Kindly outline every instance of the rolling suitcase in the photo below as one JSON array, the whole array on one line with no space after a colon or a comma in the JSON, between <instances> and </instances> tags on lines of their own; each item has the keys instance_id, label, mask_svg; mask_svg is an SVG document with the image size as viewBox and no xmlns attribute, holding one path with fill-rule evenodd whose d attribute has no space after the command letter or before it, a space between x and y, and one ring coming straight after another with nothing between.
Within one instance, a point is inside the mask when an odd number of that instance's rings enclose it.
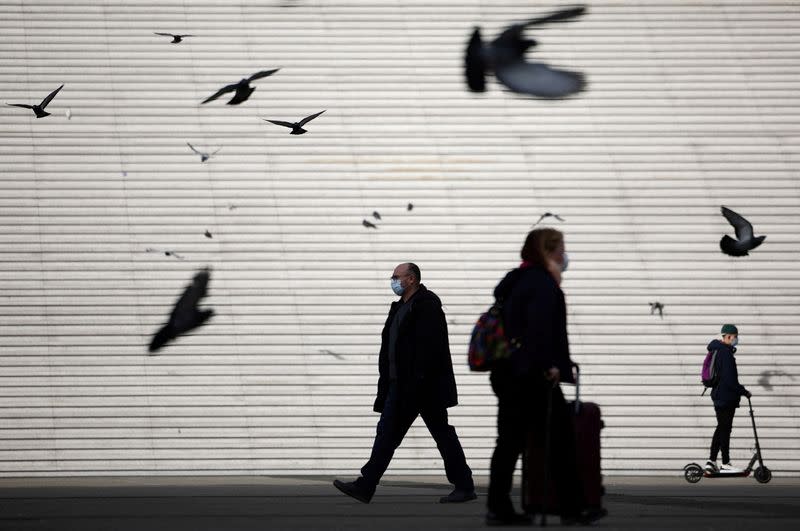
<instances>
[{"instance_id":1,"label":"rolling suitcase","mask_svg":"<svg viewBox=\"0 0 800 531\"><path fill-rule=\"evenodd\" d=\"M577 373L576 384L576 399L568 404L573 416L573 422L576 439L577 467L584 498L585 508L590 511L603 512L602 498L605 492L602 483L600 451L600 432L604 425L598 404L580 401L580 370L576 364ZM559 473L558 467L545 467L545 463L550 461L550 438L548 429L543 441L535 437L530 437L523 456L522 479L522 505L527 513L542 515L542 524L546 525L546 514L556 514L559 505L553 475ZM552 415L550 400L548 399L548 417Z\"/></svg>"}]
</instances>

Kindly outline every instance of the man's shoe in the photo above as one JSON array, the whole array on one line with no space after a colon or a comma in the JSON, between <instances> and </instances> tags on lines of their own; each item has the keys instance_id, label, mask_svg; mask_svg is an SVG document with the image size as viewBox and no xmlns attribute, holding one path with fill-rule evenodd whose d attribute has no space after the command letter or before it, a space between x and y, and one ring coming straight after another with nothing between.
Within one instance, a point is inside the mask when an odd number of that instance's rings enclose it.
<instances>
[{"instance_id":1,"label":"man's shoe","mask_svg":"<svg viewBox=\"0 0 800 531\"><path fill-rule=\"evenodd\" d=\"M730 463L723 463L719 469L720 473L725 473L732 474L741 473L744 471L734 466L729 462Z\"/></svg>"},{"instance_id":2,"label":"man's shoe","mask_svg":"<svg viewBox=\"0 0 800 531\"><path fill-rule=\"evenodd\" d=\"M474 489L466 490L455 489L448 495L440 498L439 503L461 503L471 501L477 499L477 496Z\"/></svg>"},{"instance_id":3,"label":"man's shoe","mask_svg":"<svg viewBox=\"0 0 800 531\"><path fill-rule=\"evenodd\" d=\"M369 504L374 493L374 491L369 492L357 485L357 482L343 482L337 479L333 483L335 487L345 494L365 504Z\"/></svg>"},{"instance_id":4,"label":"man's shoe","mask_svg":"<svg viewBox=\"0 0 800 531\"><path fill-rule=\"evenodd\" d=\"M710 473L714 473L718 472L718 468L715 462L710 460L708 460L704 468L706 472Z\"/></svg>"},{"instance_id":5,"label":"man's shoe","mask_svg":"<svg viewBox=\"0 0 800 531\"><path fill-rule=\"evenodd\" d=\"M485 519L486 526L530 526L533 522L531 517L525 514L512 513L500 515L493 512L487 512Z\"/></svg>"}]
</instances>

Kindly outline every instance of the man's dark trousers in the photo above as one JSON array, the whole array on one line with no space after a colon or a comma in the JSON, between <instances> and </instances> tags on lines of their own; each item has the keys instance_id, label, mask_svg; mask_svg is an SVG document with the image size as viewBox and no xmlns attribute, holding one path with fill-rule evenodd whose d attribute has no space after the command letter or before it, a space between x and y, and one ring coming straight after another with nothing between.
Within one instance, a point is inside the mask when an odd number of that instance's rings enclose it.
<instances>
[{"instance_id":1,"label":"man's dark trousers","mask_svg":"<svg viewBox=\"0 0 800 531\"><path fill-rule=\"evenodd\" d=\"M396 383L392 382L378 423L376 436L370 458L361 470L362 477L358 482L368 489L374 490L389 465L395 451L399 446L410 427L418 416L421 415L438 448L444 462L447 479L456 489L470 491L474 489L471 470L467 464L464 453L454 428L448 422L447 408L403 403L400 399Z\"/></svg>"}]
</instances>

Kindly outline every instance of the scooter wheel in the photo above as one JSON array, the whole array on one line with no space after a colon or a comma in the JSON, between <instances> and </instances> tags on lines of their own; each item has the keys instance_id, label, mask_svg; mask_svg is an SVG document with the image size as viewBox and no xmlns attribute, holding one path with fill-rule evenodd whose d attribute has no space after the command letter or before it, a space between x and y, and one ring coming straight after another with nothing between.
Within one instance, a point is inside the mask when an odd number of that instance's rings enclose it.
<instances>
[{"instance_id":1,"label":"scooter wheel","mask_svg":"<svg viewBox=\"0 0 800 531\"><path fill-rule=\"evenodd\" d=\"M772 472L766 467L758 467L754 472L754 476L756 480L760 483L768 483L772 478Z\"/></svg>"},{"instance_id":2,"label":"scooter wheel","mask_svg":"<svg viewBox=\"0 0 800 531\"><path fill-rule=\"evenodd\" d=\"M703 476L703 471L701 467L697 464L688 465L685 469L684 478L685 476L686 481L693 484L699 482Z\"/></svg>"}]
</instances>

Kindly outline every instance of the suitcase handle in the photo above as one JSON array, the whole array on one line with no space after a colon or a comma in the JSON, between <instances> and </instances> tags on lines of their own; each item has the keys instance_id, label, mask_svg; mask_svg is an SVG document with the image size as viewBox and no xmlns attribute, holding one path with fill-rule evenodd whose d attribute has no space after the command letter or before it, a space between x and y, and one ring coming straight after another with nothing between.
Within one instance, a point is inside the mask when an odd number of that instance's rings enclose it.
<instances>
[{"instance_id":1,"label":"suitcase handle","mask_svg":"<svg viewBox=\"0 0 800 531\"><path fill-rule=\"evenodd\" d=\"M580 397L580 368L579 364L573 362L572 366L574 367L575 371L575 382L576 388L574 406L575 410L575 414L578 415L580 411L581 404Z\"/></svg>"}]
</instances>

